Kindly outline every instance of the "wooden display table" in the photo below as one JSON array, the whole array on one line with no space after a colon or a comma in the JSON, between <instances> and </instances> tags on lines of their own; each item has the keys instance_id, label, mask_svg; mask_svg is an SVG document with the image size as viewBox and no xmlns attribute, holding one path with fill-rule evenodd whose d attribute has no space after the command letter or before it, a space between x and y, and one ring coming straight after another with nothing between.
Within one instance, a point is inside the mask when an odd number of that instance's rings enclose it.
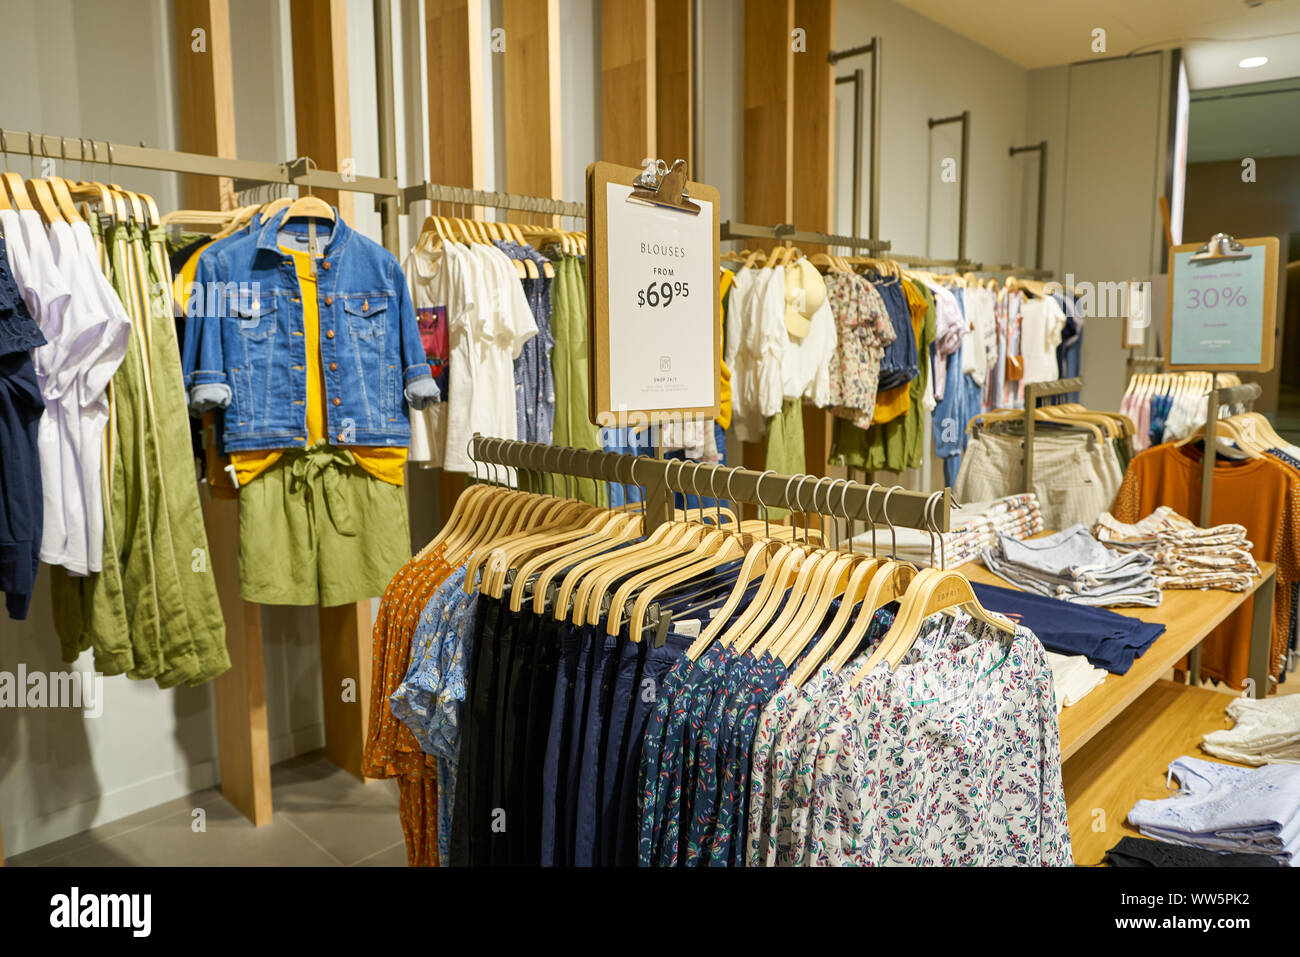
<instances>
[{"instance_id":1,"label":"wooden display table","mask_svg":"<svg viewBox=\"0 0 1300 957\"><path fill-rule=\"evenodd\" d=\"M1231 613L1250 599L1254 604L1250 673L1258 698L1267 693L1275 567L1272 563L1260 562L1261 573L1250 592L1167 590L1159 607L1115 608L1106 610L1165 625L1166 630L1124 675L1108 674L1103 683L1076 705L1062 709L1060 724L1062 761L1070 758L1188 655ZM958 570L973 582L1012 588L1007 582L993 574L977 560L961 566ZM1199 671L1194 659L1191 671Z\"/></svg>"},{"instance_id":2,"label":"wooden display table","mask_svg":"<svg viewBox=\"0 0 1300 957\"><path fill-rule=\"evenodd\" d=\"M1178 757L1187 756L1219 761L1199 748L1204 733L1232 726L1224 711L1234 697L1225 693L1160 679L1144 691L1125 712L1122 720L1106 725L1062 767L1074 860L1077 865L1096 865L1123 836L1142 836L1125 819L1138 799L1158 800L1171 795L1166 786L1167 766Z\"/></svg>"},{"instance_id":3,"label":"wooden display table","mask_svg":"<svg viewBox=\"0 0 1300 957\"><path fill-rule=\"evenodd\" d=\"M1234 695L1166 680L1165 676L1187 656L1192 674L1199 675L1199 645L1216 626L1249 599L1253 606L1250 672L1257 698L1267 694L1276 571L1274 564L1260 561L1261 574L1248 592L1165 590L1160 607L1115 608L1107 610L1167 626L1165 631L1124 675L1108 674L1103 682L1074 706L1063 708L1059 721L1063 779L1075 864L1095 866L1124 835L1141 836L1125 821L1136 800L1168 797L1166 778L1169 762L1184 755L1215 759L1199 750L1203 734L1231 726L1224 711ZM1012 587L975 560L958 569L973 582Z\"/></svg>"}]
</instances>

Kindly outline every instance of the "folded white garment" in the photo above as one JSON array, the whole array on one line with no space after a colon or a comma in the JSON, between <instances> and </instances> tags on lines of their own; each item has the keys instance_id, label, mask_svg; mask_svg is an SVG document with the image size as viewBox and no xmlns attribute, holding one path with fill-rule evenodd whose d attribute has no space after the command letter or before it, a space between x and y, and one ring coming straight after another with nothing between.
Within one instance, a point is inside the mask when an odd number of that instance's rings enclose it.
<instances>
[{"instance_id":1,"label":"folded white garment","mask_svg":"<svg viewBox=\"0 0 1300 957\"><path fill-rule=\"evenodd\" d=\"M1281 695L1264 699L1236 698L1226 707L1227 714L1236 722L1232 728L1210 732L1203 737L1202 747L1208 754L1245 764L1258 765L1278 763L1300 764L1300 695Z\"/></svg>"},{"instance_id":2,"label":"folded white garment","mask_svg":"<svg viewBox=\"0 0 1300 957\"><path fill-rule=\"evenodd\" d=\"M1052 671L1056 697L1056 709L1059 714L1063 707L1075 705L1105 680L1106 670L1093 666L1084 655L1063 655L1048 651L1046 655Z\"/></svg>"}]
</instances>

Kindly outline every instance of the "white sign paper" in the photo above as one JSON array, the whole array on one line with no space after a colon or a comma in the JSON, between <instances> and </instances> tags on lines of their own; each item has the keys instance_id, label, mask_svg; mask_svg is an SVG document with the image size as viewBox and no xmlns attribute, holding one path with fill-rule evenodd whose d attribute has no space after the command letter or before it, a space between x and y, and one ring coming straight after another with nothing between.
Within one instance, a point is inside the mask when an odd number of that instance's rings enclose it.
<instances>
[{"instance_id":1,"label":"white sign paper","mask_svg":"<svg viewBox=\"0 0 1300 957\"><path fill-rule=\"evenodd\" d=\"M718 370L714 292L714 207L709 201L693 199L702 209L698 215L627 201L632 187L607 182L608 321L611 412L712 407Z\"/></svg>"}]
</instances>

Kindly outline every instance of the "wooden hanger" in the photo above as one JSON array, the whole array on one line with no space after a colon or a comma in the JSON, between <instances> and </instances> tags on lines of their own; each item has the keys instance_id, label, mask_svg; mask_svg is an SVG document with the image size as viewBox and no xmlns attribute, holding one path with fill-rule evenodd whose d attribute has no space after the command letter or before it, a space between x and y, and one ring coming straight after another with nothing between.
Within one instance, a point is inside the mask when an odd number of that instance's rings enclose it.
<instances>
[{"instance_id":1,"label":"wooden hanger","mask_svg":"<svg viewBox=\"0 0 1300 957\"><path fill-rule=\"evenodd\" d=\"M0 177L3 181L13 208L17 210L30 210L34 209L25 187L22 177L13 172L4 172Z\"/></svg>"},{"instance_id":2,"label":"wooden hanger","mask_svg":"<svg viewBox=\"0 0 1300 957\"><path fill-rule=\"evenodd\" d=\"M975 618L1006 634L1015 634L1015 625L1002 615L984 610L966 577L955 571L927 568L920 573L908 587L894 622L871 655L851 679L851 687L856 688L878 662L885 661L891 670L895 669L915 643L922 622L934 614L959 608L967 611Z\"/></svg>"},{"instance_id":3,"label":"wooden hanger","mask_svg":"<svg viewBox=\"0 0 1300 957\"><path fill-rule=\"evenodd\" d=\"M56 201L66 220L71 223L84 221L70 192L68 182L60 177L49 177L47 180Z\"/></svg>"},{"instance_id":4,"label":"wooden hanger","mask_svg":"<svg viewBox=\"0 0 1300 957\"><path fill-rule=\"evenodd\" d=\"M26 189L30 197L34 202L34 206L46 224L50 224L67 221L64 216L48 184L44 180L36 179L25 180Z\"/></svg>"}]
</instances>

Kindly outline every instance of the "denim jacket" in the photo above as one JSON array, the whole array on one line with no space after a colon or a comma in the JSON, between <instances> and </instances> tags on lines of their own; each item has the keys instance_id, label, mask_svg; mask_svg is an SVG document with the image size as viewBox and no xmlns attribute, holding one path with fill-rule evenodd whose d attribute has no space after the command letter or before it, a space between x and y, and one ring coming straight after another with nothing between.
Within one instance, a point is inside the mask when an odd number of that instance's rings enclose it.
<instances>
[{"instance_id":1,"label":"denim jacket","mask_svg":"<svg viewBox=\"0 0 1300 957\"><path fill-rule=\"evenodd\" d=\"M201 254L188 307L183 364L191 411L195 416L216 407L224 408L224 450L237 451L298 447L306 442L307 375L303 304L294 259L278 247L284 211L256 224L246 234L216 243ZM439 397L421 342L409 291L398 261L387 250L348 227L336 213L336 223L317 227L330 232L323 256L317 263L320 346L329 441L335 445L406 446L410 436L408 401L418 408Z\"/></svg>"}]
</instances>

